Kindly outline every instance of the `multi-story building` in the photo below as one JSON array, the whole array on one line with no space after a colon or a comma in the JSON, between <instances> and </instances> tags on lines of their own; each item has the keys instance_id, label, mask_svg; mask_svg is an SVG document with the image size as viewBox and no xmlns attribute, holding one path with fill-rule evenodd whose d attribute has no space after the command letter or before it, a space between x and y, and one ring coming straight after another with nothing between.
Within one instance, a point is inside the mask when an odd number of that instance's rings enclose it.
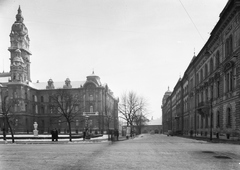
<instances>
[{"instance_id":1,"label":"multi-story building","mask_svg":"<svg viewBox=\"0 0 240 170\"><path fill-rule=\"evenodd\" d=\"M170 95L171 97L171 92L169 91L169 87L168 90L165 94L162 100L162 108L163 112L162 113L162 120L166 120L164 121L162 121L162 126L163 132L167 132L168 130L169 128L169 130L172 129L171 120L172 120L171 118L172 114L171 109L171 100Z\"/></svg>"},{"instance_id":2,"label":"multi-story building","mask_svg":"<svg viewBox=\"0 0 240 170\"><path fill-rule=\"evenodd\" d=\"M240 0L229 0L222 12L220 14L220 18L219 20L213 29L209 38L197 56L194 56L183 76L181 85L183 90L182 100L183 110L182 116L183 118L183 134L187 135L206 136L215 138L240 139L240 56ZM179 82L178 82L169 98L171 101L175 100L178 90ZM168 121L166 118L168 113L163 109L163 126ZM162 109L165 108L167 103L163 103Z\"/></svg>"},{"instance_id":3,"label":"multi-story building","mask_svg":"<svg viewBox=\"0 0 240 170\"><path fill-rule=\"evenodd\" d=\"M62 82L55 82L51 79L47 82L42 82L32 83L30 76L30 66L31 64L30 59L31 53L29 49L29 39L28 30L23 21L22 11L19 7L15 22L12 26L10 36L11 45L8 49L10 53L10 72L0 74L1 92L0 100L3 101L8 97L8 99L13 99L17 102L12 106L10 111L14 118L13 128L16 133L27 133L32 132L34 128L33 126L34 122L38 122L38 127L39 133L49 133L52 128L57 128L60 133L67 133L68 129L68 125L64 118L60 118L58 110L54 110L51 103L51 95L57 92L59 88L72 94L78 96L79 101L77 104L77 108L81 108L81 111L76 116L73 121L71 130L77 133L86 128L86 121L88 121L87 126L93 131L102 133L110 129L118 129L118 100L113 95L107 84L102 84L99 77L93 73L87 77L85 81L77 81L71 82L69 78ZM0 125L3 127L5 123L3 117L0 117Z\"/></svg>"}]
</instances>

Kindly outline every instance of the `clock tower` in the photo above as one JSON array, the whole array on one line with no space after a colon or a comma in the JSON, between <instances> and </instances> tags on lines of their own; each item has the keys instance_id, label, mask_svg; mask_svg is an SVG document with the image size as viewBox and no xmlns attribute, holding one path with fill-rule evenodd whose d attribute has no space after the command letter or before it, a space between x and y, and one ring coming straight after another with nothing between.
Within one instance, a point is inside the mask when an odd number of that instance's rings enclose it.
<instances>
[{"instance_id":1,"label":"clock tower","mask_svg":"<svg viewBox=\"0 0 240 170\"><path fill-rule=\"evenodd\" d=\"M30 73L30 57L31 53L29 50L29 42L30 40L28 34L28 30L24 23L23 24L24 17L23 19L22 12L20 6L19 7L18 12L16 16L16 20L12 26L10 35L10 39L11 45L8 49L9 50L11 54L10 58L11 66L10 65L11 81L14 82L31 82Z\"/></svg>"}]
</instances>

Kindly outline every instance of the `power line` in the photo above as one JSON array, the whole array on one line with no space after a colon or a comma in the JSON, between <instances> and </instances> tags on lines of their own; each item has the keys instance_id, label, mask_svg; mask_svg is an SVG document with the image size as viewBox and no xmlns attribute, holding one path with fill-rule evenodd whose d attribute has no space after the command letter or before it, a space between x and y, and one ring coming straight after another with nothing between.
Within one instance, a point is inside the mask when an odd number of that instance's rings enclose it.
<instances>
[{"instance_id":1,"label":"power line","mask_svg":"<svg viewBox=\"0 0 240 170\"><path fill-rule=\"evenodd\" d=\"M201 34L194 22L186 9L181 1L182 0L179 0L179 1L187 14L192 23L197 31L202 40L204 41L204 39Z\"/></svg>"}]
</instances>

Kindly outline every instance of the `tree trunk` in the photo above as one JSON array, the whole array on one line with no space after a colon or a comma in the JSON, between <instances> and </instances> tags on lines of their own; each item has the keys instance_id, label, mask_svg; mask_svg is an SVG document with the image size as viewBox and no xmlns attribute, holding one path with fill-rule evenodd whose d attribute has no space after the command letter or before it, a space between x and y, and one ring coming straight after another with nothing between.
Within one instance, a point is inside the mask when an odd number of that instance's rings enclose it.
<instances>
[{"instance_id":1,"label":"tree trunk","mask_svg":"<svg viewBox=\"0 0 240 170\"><path fill-rule=\"evenodd\" d=\"M13 130L11 126L8 118L6 118L8 126L9 126L12 138L12 143L14 143L15 142L14 137L14 135Z\"/></svg>"},{"instance_id":2,"label":"tree trunk","mask_svg":"<svg viewBox=\"0 0 240 170\"><path fill-rule=\"evenodd\" d=\"M71 123L72 122L68 121L69 129L69 141L73 142L72 141L72 137L71 128Z\"/></svg>"}]
</instances>

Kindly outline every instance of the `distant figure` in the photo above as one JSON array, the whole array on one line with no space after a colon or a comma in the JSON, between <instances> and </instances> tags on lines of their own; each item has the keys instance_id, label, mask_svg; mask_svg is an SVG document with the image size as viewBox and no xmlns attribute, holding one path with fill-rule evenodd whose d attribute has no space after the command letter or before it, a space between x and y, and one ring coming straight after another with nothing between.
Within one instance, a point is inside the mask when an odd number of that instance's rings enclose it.
<instances>
[{"instance_id":1,"label":"distant figure","mask_svg":"<svg viewBox=\"0 0 240 170\"><path fill-rule=\"evenodd\" d=\"M84 130L83 133L83 140L85 140L86 136L86 130Z\"/></svg>"},{"instance_id":2,"label":"distant figure","mask_svg":"<svg viewBox=\"0 0 240 170\"><path fill-rule=\"evenodd\" d=\"M52 134L51 138L52 136L52 141L54 141L54 130L51 130L51 136Z\"/></svg>"},{"instance_id":3,"label":"distant figure","mask_svg":"<svg viewBox=\"0 0 240 170\"><path fill-rule=\"evenodd\" d=\"M55 127L55 140L58 141L58 131Z\"/></svg>"},{"instance_id":4,"label":"distant figure","mask_svg":"<svg viewBox=\"0 0 240 170\"><path fill-rule=\"evenodd\" d=\"M58 132L56 128L55 129L51 131L52 137L52 141L58 141Z\"/></svg>"},{"instance_id":5,"label":"distant figure","mask_svg":"<svg viewBox=\"0 0 240 170\"><path fill-rule=\"evenodd\" d=\"M118 129L115 129L114 133L114 137L115 135L117 142L119 137L119 133Z\"/></svg>"}]
</instances>

